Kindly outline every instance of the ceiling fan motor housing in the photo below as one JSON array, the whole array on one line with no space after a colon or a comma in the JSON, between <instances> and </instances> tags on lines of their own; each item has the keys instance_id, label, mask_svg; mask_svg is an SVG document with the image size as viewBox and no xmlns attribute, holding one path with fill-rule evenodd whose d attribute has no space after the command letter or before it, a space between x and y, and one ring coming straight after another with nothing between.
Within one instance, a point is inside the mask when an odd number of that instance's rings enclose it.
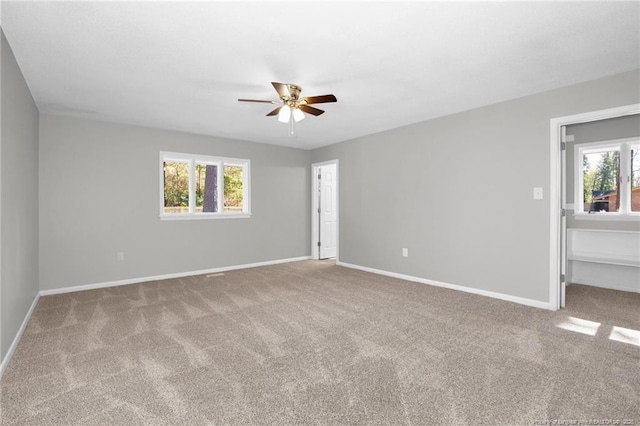
<instances>
[{"instance_id":1,"label":"ceiling fan motor housing","mask_svg":"<svg viewBox=\"0 0 640 426\"><path fill-rule=\"evenodd\" d=\"M302 90L302 87L292 84L287 84L289 96L283 96L282 99L285 104L293 108L297 108L298 104L299 96Z\"/></svg>"}]
</instances>

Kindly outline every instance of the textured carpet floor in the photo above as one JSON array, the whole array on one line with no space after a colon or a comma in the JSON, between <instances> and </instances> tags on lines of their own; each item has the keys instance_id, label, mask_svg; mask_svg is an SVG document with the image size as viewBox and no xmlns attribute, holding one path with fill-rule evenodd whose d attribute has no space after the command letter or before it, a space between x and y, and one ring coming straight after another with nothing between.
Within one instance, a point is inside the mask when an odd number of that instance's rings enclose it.
<instances>
[{"instance_id":1,"label":"textured carpet floor","mask_svg":"<svg viewBox=\"0 0 640 426\"><path fill-rule=\"evenodd\" d=\"M640 295L574 285L568 288L568 309L552 312L344 268L329 263L308 261L228 272L218 277L199 276L42 297L2 381L1 424L80 424L84 425L185 424L483 424L487 425L550 424L555 420L608 420L640 425L640 347L633 330L640 330Z\"/></svg>"}]
</instances>

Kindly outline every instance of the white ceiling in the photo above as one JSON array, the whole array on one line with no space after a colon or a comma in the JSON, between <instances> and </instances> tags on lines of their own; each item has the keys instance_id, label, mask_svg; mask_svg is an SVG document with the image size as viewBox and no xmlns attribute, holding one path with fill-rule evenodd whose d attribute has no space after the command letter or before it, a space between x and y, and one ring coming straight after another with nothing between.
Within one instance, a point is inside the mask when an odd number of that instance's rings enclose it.
<instances>
[{"instance_id":1,"label":"white ceiling","mask_svg":"<svg viewBox=\"0 0 640 426\"><path fill-rule=\"evenodd\" d=\"M304 2L20 2L2 1L2 27L41 111L164 128L309 149L473 108L634 69L640 68L640 2ZM300 84L305 96L335 93L338 103L317 105L327 112L319 117L310 116L296 125L296 135L288 136L287 125L265 115L273 105L238 103L237 98L278 99L270 81Z\"/></svg>"}]
</instances>

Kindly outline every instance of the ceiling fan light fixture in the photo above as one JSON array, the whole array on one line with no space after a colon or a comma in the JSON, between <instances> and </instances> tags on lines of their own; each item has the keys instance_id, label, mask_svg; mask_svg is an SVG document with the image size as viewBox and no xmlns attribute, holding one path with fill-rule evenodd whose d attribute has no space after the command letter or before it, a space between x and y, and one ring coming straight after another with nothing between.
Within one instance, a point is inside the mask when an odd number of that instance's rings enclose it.
<instances>
[{"instance_id":1,"label":"ceiling fan light fixture","mask_svg":"<svg viewBox=\"0 0 640 426\"><path fill-rule=\"evenodd\" d=\"M294 108L292 112L295 122L298 122L304 119L305 117L304 113L299 109L298 108Z\"/></svg>"},{"instance_id":2,"label":"ceiling fan light fixture","mask_svg":"<svg viewBox=\"0 0 640 426\"><path fill-rule=\"evenodd\" d=\"M300 98L302 87L292 84L288 84L271 82L280 99L276 101L249 99L240 98L238 101L276 104L281 105L267 113L266 116L278 116L278 121L284 123L288 123L289 130L289 134L293 136L293 131L294 123L301 121L305 118L305 113L318 116L324 113L324 111L315 107L309 105L314 104L337 102L336 97L332 94L323 95Z\"/></svg>"},{"instance_id":3,"label":"ceiling fan light fixture","mask_svg":"<svg viewBox=\"0 0 640 426\"><path fill-rule=\"evenodd\" d=\"M280 110L278 114L278 121L282 122L283 123L288 123L290 120L291 113L291 109L288 105L284 105Z\"/></svg>"}]
</instances>

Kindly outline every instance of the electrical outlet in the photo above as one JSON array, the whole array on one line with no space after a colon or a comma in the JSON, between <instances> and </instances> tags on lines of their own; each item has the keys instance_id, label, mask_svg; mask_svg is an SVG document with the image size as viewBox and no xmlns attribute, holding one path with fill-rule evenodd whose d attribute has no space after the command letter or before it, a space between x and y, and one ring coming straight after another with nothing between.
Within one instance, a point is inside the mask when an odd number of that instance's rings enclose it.
<instances>
[{"instance_id":1,"label":"electrical outlet","mask_svg":"<svg viewBox=\"0 0 640 426\"><path fill-rule=\"evenodd\" d=\"M120 261L124 261L124 253L122 252L117 252L117 260Z\"/></svg>"},{"instance_id":2,"label":"electrical outlet","mask_svg":"<svg viewBox=\"0 0 640 426\"><path fill-rule=\"evenodd\" d=\"M408 257L408 248L402 248L402 256L404 257Z\"/></svg>"}]
</instances>

